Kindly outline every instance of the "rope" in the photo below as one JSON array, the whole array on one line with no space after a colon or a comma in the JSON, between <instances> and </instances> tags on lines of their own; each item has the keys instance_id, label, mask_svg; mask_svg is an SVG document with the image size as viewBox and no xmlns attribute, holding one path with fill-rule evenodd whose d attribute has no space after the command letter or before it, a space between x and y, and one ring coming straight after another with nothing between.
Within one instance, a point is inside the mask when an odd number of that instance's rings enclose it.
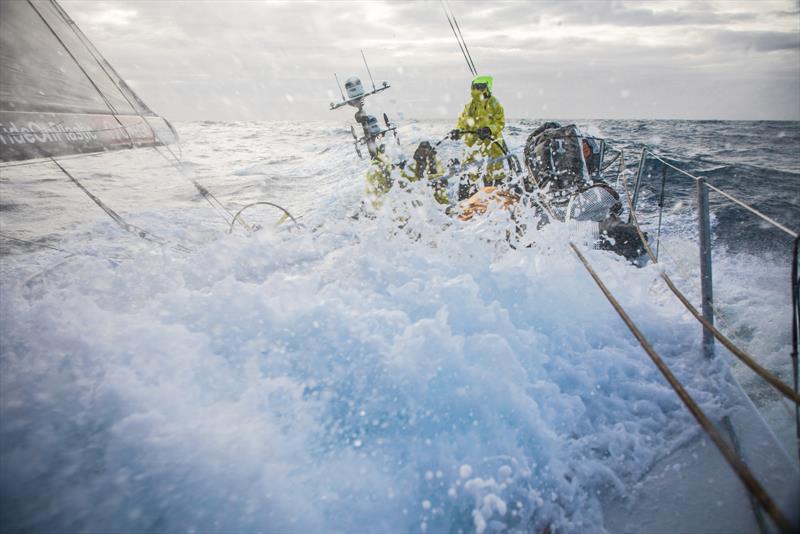
<instances>
[{"instance_id":1,"label":"rope","mask_svg":"<svg viewBox=\"0 0 800 534\"><path fill-rule=\"evenodd\" d=\"M67 254L66 258L70 258L76 256L89 256L103 259L113 264L118 264L122 259L117 259L109 258L90 252L75 252L64 249L43 243L23 239L0 233L0 237L9 240L27 244L42 248L50 249Z\"/></svg>"},{"instance_id":2,"label":"rope","mask_svg":"<svg viewBox=\"0 0 800 534\"><path fill-rule=\"evenodd\" d=\"M791 524L749 469L729 446L708 418L668 368L664 362L618 302L610 292L575 244L570 242L570 246L612 306L681 400L716 446L747 489L758 501L782 533L789 533L793 531Z\"/></svg>"},{"instance_id":3,"label":"rope","mask_svg":"<svg viewBox=\"0 0 800 534\"><path fill-rule=\"evenodd\" d=\"M706 187L722 195L773 226L781 230L793 238L798 238L798 233L789 229L768 216L722 190L710 184L706 183ZM646 152L665 165L690 178L696 181L701 179L669 163L653 152L648 151Z\"/></svg>"},{"instance_id":4,"label":"rope","mask_svg":"<svg viewBox=\"0 0 800 534\"><path fill-rule=\"evenodd\" d=\"M236 218L212 193L201 184L186 174L183 167L177 159L173 162L167 155L163 153L155 146L152 148L171 165L185 178L191 182L213 209L219 213L228 225L232 225ZM239 221L248 231L252 229L240 216ZM231 217L230 221L225 214Z\"/></svg>"},{"instance_id":5,"label":"rope","mask_svg":"<svg viewBox=\"0 0 800 534\"><path fill-rule=\"evenodd\" d=\"M233 216L228 209L207 189L196 181L185 174L178 157L167 144L162 142L152 126L146 119L109 71L101 60L102 56L93 46L74 23L62 12L63 15L76 35L83 43L89 51L95 61L131 107L139 116L151 132L153 139L153 149L169 163L175 167L181 175L190 180L208 203L216 210L222 209L223 213L222 216L226 223L230 223L224 213ZM174 161L171 160L156 147L160 143L169 152ZM244 221L240 221L245 227L249 229L248 225ZM121 79L115 70L114 73ZM109 63L108 67L113 71Z\"/></svg>"},{"instance_id":6,"label":"rope","mask_svg":"<svg viewBox=\"0 0 800 534\"><path fill-rule=\"evenodd\" d=\"M32 241L9 236L5 234L0 233L0 237L12 241L33 245L38 247L45 248L68 254L69 256L73 256L79 254L67 250L43 243L36 242Z\"/></svg>"},{"instance_id":7,"label":"rope","mask_svg":"<svg viewBox=\"0 0 800 534\"><path fill-rule=\"evenodd\" d=\"M185 178L189 179L204 198L215 210L223 209L222 217L228 225L228 220L224 213L233 216L228 209L207 189L196 181L185 174L178 157L167 144L162 142L152 126L146 119L137 106L129 97L117 81L122 79L83 33L64 11L59 8L59 12L78 38L88 50L97 64L120 93L132 109L142 120L149 129L153 138L153 146L154 150L177 169ZM172 155L174 163L156 147L159 143ZM241 224L249 230L249 226L241 219ZM116 74L116 78L110 73L109 69Z\"/></svg>"},{"instance_id":8,"label":"rope","mask_svg":"<svg viewBox=\"0 0 800 534\"><path fill-rule=\"evenodd\" d=\"M124 230L143 239L163 246L169 244L169 241L163 239L137 226L127 222L112 209L103 203L101 199L93 194L60 164L56 159L51 157L51 161L80 189L93 201L113 220ZM174 249L181 252L190 253L192 250L180 244L175 244Z\"/></svg>"},{"instance_id":9,"label":"rope","mask_svg":"<svg viewBox=\"0 0 800 534\"><path fill-rule=\"evenodd\" d=\"M73 32L90 53L97 64L116 88L134 112L139 116L150 131L152 135L154 148L159 144L165 147L177 162L181 162L178 157L167 144L161 141L152 125L147 120L137 105L129 97L126 91L117 81L118 80L124 84L120 75L116 71L105 59L102 55L74 22L61 7L54 2L54 6ZM144 107L150 110L132 93L131 95ZM167 123L170 128L177 139L177 135L171 125ZM116 77L111 75L112 71ZM117 122L121 123L117 118Z\"/></svg>"},{"instance_id":10,"label":"rope","mask_svg":"<svg viewBox=\"0 0 800 534\"><path fill-rule=\"evenodd\" d=\"M695 318L708 330L733 354L782 394L797 405L800 404L800 396L774 375L760 365L747 353L735 345L713 325L705 319L676 286L668 275L663 271L659 274L669 288ZM633 224L649 256L654 264L658 263L657 259L644 236L639 224L638 219L632 205L632 201L627 182L627 175L623 179L623 184Z\"/></svg>"}]
</instances>

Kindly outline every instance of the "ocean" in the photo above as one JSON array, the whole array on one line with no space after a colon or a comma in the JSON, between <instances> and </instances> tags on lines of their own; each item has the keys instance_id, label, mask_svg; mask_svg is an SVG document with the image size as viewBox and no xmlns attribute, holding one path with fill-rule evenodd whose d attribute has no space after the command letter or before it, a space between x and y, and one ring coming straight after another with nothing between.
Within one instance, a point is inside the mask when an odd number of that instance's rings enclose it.
<instances>
[{"instance_id":1,"label":"ocean","mask_svg":"<svg viewBox=\"0 0 800 534\"><path fill-rule=\"evenodd\" d=\"M603 503L638 482L658 461L702 433L566 244L576 239L604 281L704 410L717 420L730 410L724 395L730 368L792 459L798 459L790 406L719 346L714 361L702 358L701 329L659 279L663 268L694 303L700 302L694 180L649 163L638 205L643 228L659 242L659 264L638 268L554 223L526 233L524 246L508 246L509 215L501 210L475 222L454 221L421 188L393 192L376 218L352 218L363 198L366 162L355 154L347 122L194 122L175 125L183 141L170 151L145 149L61 161L65 169L126 221L150 233L158 243L125 232L51 163L0 167L0 521L7 532L497 532L504 531L603 532ZM627 167L634 171L643 146L755 207L796 232L800 227L800 122L579 120L580 128L623 149ZM786 382L791 384L790 238L712 191L714 298L720 328ZM440 141L453 125L443 121L405 121L397 134L409 156L419 141ZM205 186L231 212L261 201L279 204L298 220L277 225L282 213L265 203L247 207L242 217L262 229L250 234L198 194L191 179ZM508 146L520 155L528 134L543 121L513 120L505 127ZM460 157L460 146L447 140L438 148L441 159ZM402 148L389 136L386 150L395 158ZM658 227L662 176L664 210Z\"/></svg>"}]
</instances>

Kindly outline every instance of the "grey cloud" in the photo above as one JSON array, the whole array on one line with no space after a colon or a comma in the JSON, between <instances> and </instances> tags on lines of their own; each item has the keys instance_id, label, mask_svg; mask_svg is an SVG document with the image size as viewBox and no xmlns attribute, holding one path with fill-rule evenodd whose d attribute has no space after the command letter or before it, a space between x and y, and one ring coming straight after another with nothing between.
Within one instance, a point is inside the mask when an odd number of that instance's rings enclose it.
<instances>
[{"instance_id":1,"label":"grey cloud","mask_svg":"<svg viewBox=\"0 0 800 534\"><path fill-rule=\"evenodd\" d=\"M469 73L438 2L324 2L320 3L188 2L78 2L63 0L63 6L150 106L175 119L350 118L347 114L327 112L328 93L339 94L332 74L366 76L358 49L364 48L376 79L392 82L391 98L375 99L375 106L394 101L410 116L455 116L464 102ZM778 8L761 9L757 3L739 13L721 13L711 4L694 4L684 9L654 12L641 3L580 1L504 2L451 2L479 69L495 76L509 116L600 116L673 116L717 110L709 87L720 86L722 78L751 89L764 80L780 78L775 90L790 91L800 78L797 38L788 33L735 31L737 24L772 17L778 21L794 20L797 15L780 15ZM754 90L737 92L737 113L761 116L788 99L775 97L769 110ZM91 21L112 9L137 11L125 26ZM642 42L614 37L641 27L670 39ZM545 35L544 21L560 20L564 34ZM596 25L609 29L607 34L597 34ZM675 94L687 95L682 108ZM603 107L592 101L602 96Z\"/></svg>"},{"instance_id":2,"label":"grey cloud","mask_svg":"<svg viewBox=\"0 0 800 534\"><path fill-rule=\"evenodd\" d=\"M788 51L800 49L800 33L778 32L729 31L727 32L714 32L708 35L711 41L719 45L738 50L742 49L760 52Z\"/></svg>"}]
</instances>

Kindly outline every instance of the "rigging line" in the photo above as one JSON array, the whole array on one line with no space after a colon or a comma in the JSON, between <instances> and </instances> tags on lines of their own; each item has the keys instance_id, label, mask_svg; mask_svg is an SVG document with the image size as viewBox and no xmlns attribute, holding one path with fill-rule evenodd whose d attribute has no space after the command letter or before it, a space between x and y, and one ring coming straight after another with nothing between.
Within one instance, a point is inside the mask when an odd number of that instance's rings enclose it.
<instances>
[{"instance_id":1,"label":"rigging line","mask_svg":"<svg viewBox=\"0 0 800 534\"><path fill-rule=\"evenodd\" d=\"M132 91L127 85L119 74L85 35L61 6L55 0L51 0L51 3L79 40L90 53L95 61L119 92L131 108L145 123L152 132L154 145L160 140L155 131L137 105L132 102L130 96L141 106L152 112ZM112 76L112 72L116 77ZM121 85L125 85L124 89Z\"/></svg>"},{"instance_id":2,"label":"rigging line","mask_svg":"<svg viewBox=\"0 0 800 534\"><path fill-rule=\"evenodd\" d=\"M181 174L185 178L191 182L211 207L221 215L227 224L231 224L231 222L225 214L226 212L233 220L233 215L211 192L198 182L184 173L183 168L176 162L170 160L168 156L160 151L156 146L151 147Z\"/></svg>"},{"instance_id":3,"label":"rigging line","mask_svg":"<svg viewBox=\"0 0 800 534\"><path fill-rule=\"evenodd\" d=\"M153 139L153 146L160 144L166 147L176 160L180 161L169 146L160 139L155 130L135 103L131 99L126 91L127 86L122 78L116 70L110 64L91 42L63 9L54 0L53 3L59 13L66 22L78 39L90 53L95 61L111 82L116 88L131 108L141 119L151 132ZM147 106L137 98L135 94L131 92L131 96L139 104L147 109ZM174 129L168 124L171 130L175 133ZM126 132L131 139L130 133L126 130ZM126 86L126 88L122 88L121 84ZM120 120L116 121L121 124ZM116 79L112 74L116 75Z\"/></svg>"},{"instance_id":4,"label":"rigging line","mask_svg":"<svg viewBox=\"0 0 800 534\"><path fill-rule=\"evenodd\" d=\"M42 248L50 249L67 254L67 258L75 256L88 256L103 259L112 263L117 264L124 259L130 259L128 258L113 258L101 256L101 255L89 252L74 252L47 244L23 239L0 233L0 237L9 240L27 244Z\"/></svg>"},{"instance_id":5,"label":"rigging line","mask_svg":"<svg viewBox=\"0 0 800 534\"><path fill-rule=\"evenodd\" d=\"M79 181L60 164L55 158L51 157L51 161L80 189L93 201L113 220L124 230L145 240L163 246L169 244L169 241L163 239L137 226L127 222L112 209L103 203L101 199L93 194ZM192 252L192 250L178 243L174 245L175 250L182 252Z\"/></svg>"},{"instance_id":6,"label":"rigging line","mask_svg":"<svg viewBox=\"0 0 800 534\"><path fill-rule=\"evenodd\" d=\"M177 161L180 161L170 147L159 138L153 127L149 122L136 104L134 104L124 88L116 81L118 80L124 85L124 81L117 71L106 61L104 57L89 40L61 7L57 3L53 2L62 17L79 40L90 53L95 61L111 82L116 88L131 108L142 120L151 132L153 139L153 146L160 144L166 147L167 149ZM139 104L144 105L142 102L137 100ZM111 73L116 74L116 79ZM135 94L132 95L136 99Z\"/></svg>"},{"instance_id":7,"label":"rigging line","mask_svg":"<svg viewBox=\"0 0 800 534\"><path fill-rule=\"evenodd\" d=\"M371 72L369 68L364 54L363 49L360 50L360 51L367 71L370 78L373 90L377 89L376 88L374 82L374 80L371 74Z\"/></svg>"},{"instance_id":8,"label":"rigging line","mask_svg":"<svg viewBox=\"0 0 800 534\"><path fill-rule=\"evenodd\" d=\"M252 231L253 227L239 214L234 214L215 196L206 188L201 184L186 174L180 161L176 159L172 161L155 146L151 147L169 163L184 177L191 182L209 204L222 216L226 223L232 225L234 221L238 221L247 231ZM232 219L229 221L225 214L226 214ZM174 158L174 152L170 152Z\"/></svg>"},{"instance_id":9,"label":"rigging line","mask_svg":"<svg viewBox=\"0 0 800 534\"><path fill-rule=\"evenodd\" d=\"M608 289L575 244L570 242L570 246L609 302L678 396L716 446L735 473L749 491L758 501L777 526L780 531L788 534L793 531L791 524L747 466L730 447L699 406L672 373L665 363Z\"/></svg>"},{"instance_id":10,"label":"rigging line","mask_svg":"<svg viewBox=\"0 0 800 534\"><path fill-rule=\"evenodd\" d=\"M454 22L460 38L463 43L467 56L472 67L473 72L477 75L477 69L472 59L465 40L462 34L455 15L449 3L449 0L442 0L445 2Z\"/></svg>"},{"instance_id":11,"label":"rigging line","mask_svg":"<svg viewBox=\"0 0 800 534\"><path fill-rule=\"evenodd\" d=\"M677 287L672 280L665 272L661 271L660 275L671 291L700 323L715 336L718 341L758 375L779 392L797 405L800 405L800 396L772 373L757 363L753 357L738 347L712 324L697 310ZM627 182L627 175L623 179L623 184L629 209L632 216L632 221L647 252L654 264L658 264L658 260L644 236L639 225L638 220L632 206L632 201Z\"/></svg>"},{"instance_id":12,"label":"rigging line","mask_svg":"<svg viewBox=\"0 0 800 534\"><path fill-rule=\"evenodd\" d=\"M42 14L35 6L31 0L27 0L28 3L40 18L67 53L87 78L106 104L117 122L123 129L128 137L132 149L135 146L132 137L117 116L117 111L99 87L94 80L80 63L58 34Z\"/></svg>"},{"instance_id":13,"label":"rigging line","mask_svg":"<svg viewBox=\"0 0 800 534\"><path fill-rule=\"evenodd\" d=\"M752 207L722 190L706 182L705 186L724 196L733 202L744 208L765 221L786 233L794 238L798 238L798 233L793 231ZM663 160L660 156L650 151L646 152L652 156L663 164L696 181L700 178Z\"/></svg>"},{"instance_id":14,"label":"rigging line","mask_svg":"<svg viewBox=\"0 0 800 534\"><path fill-rule=\"evenodd\" d=\"M33 245L41 248L45 248L53 250L67 254L71 256L77 255L79 253L72 252L61 248L46 244L14 237L1 233L0 232L0 237L12 241Z\"/></svg>"},{"instance_id":15,"label":"rigging line","mask_svg":"<svg viewBox=\"0 0 800 534\"><path fill-rule=\"evenodd\" d=\"M444 13L445 14L452 31L456 39L463 56L468 66L468 68L473 76L477 76L477 72L475 70L473 66L470 62L464 49L454 27L454 26L446 9L443 0L440 0L441 5Z\"/></svg>"}]
</instances>

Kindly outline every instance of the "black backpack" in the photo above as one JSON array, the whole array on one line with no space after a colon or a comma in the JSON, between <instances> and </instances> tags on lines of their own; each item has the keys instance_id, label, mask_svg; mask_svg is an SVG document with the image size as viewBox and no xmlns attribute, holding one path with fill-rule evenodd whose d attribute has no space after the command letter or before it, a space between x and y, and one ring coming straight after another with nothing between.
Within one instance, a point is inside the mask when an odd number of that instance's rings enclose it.
<instances>
[{"instance_id":1,"label":"black backpack","mask_svg":"<svg viewBox=\"0 0 800 534\"><path fill-rule=\"evenodd\" d=\"M525 161L532 183L527 185L537 187L544 191L553 193L557 192L572 193L590 183L589 172L584 159L582 143L583 137L575 125L562 126L555 122L547 122L531 133L526 142L524 151Z\"/></svg>"}]
</instances>

